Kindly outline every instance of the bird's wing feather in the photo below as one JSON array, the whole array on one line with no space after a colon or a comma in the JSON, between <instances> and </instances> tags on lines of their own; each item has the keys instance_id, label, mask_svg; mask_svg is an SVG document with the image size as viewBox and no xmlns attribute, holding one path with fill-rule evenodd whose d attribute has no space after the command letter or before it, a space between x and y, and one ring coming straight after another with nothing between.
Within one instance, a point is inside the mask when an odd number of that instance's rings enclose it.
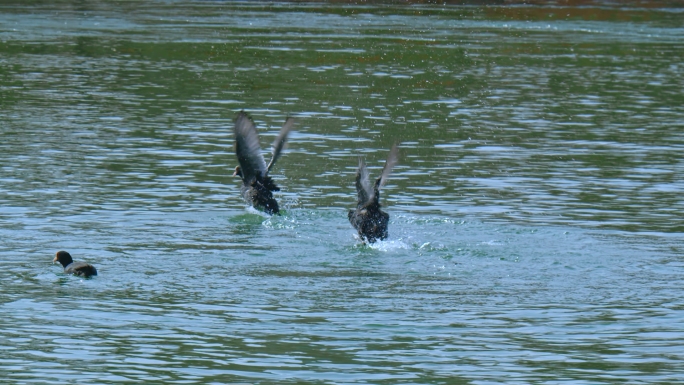
<instances>
[{"instance_id":1,"label":"bird's wing feather","mask_svg":"<svg viewBox=\"0 0 684 385\"><path fill-rule=\"evenodd\" d=\"M249 116L242 110L238 115L235 124L234 132L235 136L235 146L236 154L238 159L245 183L249 183L255 178L257 174L266 175L267 171L266 165L260 148L258 134L255 125Z\"/></svg>"},{"instance_id":2,"label":"bird's wing feather","mask_svg":"<svg viewBox=\"0 0 684 385\"><path fill-rule=\"evenodd\" d=\"M294 118L289 117L286 121L279 133L273 144L272 151L272 156L270 161L266 169L268 173L277 160L280 156L286 142L289 133L293 127L295 122Z\"/></svg>"},{"instance_id":3,"label":"bird's wing feather","mask_svg":"<svg viewBox=\"0 0 684 385\"><path fill-rule=\"evenodd\" d=\"M358 195L358 203L361 205L368 203L372 199L373 195L373 190L370 183L369 177L369 173L365 163L362 157L359 157L359 164L356 177L356 187Z\"/></svg>"},{"instance_id":4,"label":"bird's wing feather","mask_svg":"<svg viewBox=\"0 0 684 385\"><path fill-rule=\"evenodd\" d=\"M398 160L398 143L395 143L392 147L389 154L382 171L380 178L379 187L382 187L388 180L393 168L397 164Z\"/></svg>"}]
</instances>

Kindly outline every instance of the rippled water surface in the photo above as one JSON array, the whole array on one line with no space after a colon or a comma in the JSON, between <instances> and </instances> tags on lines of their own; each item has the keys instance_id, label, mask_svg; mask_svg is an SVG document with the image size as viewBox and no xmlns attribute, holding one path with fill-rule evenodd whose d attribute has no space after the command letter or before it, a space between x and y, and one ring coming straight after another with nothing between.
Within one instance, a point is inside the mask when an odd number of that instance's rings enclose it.
<instances>
[{"instance_id":1,"label":"rippled water surface","mask_svg":"<svg viewBox=\"0 0 684 385\"><path fill-rule=\"evenodd\" d=\"M464 6L173 2L131 3L6 2L0 5L0 380L14 384L227 383L428 384L675 384L684 381L683 231L684 187L684 20L681 9L596 6ZM243 108L255 118L265 150L289 114L299 119L286 152L272 171L284 215L269 218L245 207L233 176L232 119ZM345 216L354 203L354 174L361 154L376 177L393 142L401 141L400 160L381 198L391 217L390 238L371 247L360 244ZM66 276L50 260L61 249L96 265L100 275L87 280Z\"/></svg>"}]
</instances>

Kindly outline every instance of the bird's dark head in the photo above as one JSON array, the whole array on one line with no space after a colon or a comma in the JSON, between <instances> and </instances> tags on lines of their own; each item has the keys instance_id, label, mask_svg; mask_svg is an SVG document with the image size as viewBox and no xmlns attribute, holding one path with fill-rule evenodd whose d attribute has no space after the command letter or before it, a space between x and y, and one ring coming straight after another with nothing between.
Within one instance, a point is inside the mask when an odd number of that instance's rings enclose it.
<instances>
[{"instance_id":1,"label":"bird's dark head","mask_svg":"<svg viewBox=\"0 0 684 385\"><path fill-rule=\"evenodd\" d=\"M240 166L236 166L235 169L233 176L239 176L242 180L243 178L243 174L241 169Z\"/></svg>"},{"instance_id":2,"label":"bird's dark head","mask_svg":"<svg viewBox=\"0 0 684 385\"><path fill-rule=\"evenodd\" d=\"M64 251L58 251L55 256L53 260L53 263L59 262L63 266L65 267L72 263L73 261L72 257L68 252Z\"/></svg>"}]
</instances>

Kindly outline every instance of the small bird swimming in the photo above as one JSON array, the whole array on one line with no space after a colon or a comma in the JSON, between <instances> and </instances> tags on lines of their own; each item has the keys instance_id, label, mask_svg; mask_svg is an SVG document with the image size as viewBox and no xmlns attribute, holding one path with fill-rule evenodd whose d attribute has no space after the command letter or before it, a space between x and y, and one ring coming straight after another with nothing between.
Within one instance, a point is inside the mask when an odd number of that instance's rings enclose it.
<instances>
[{"instance_id":1,"label":"small bird swimming","mask_svg":"<svg viewBox=\"0 0 684 385\"><path fill-rule=\"evenodd\" d=\"M85 262L74 262L71 256L68 252L64 251L58 251L53 259L53 263L59 262L64 268L64 272L68 274L72 274L77 276L81 276L86 278L97 275L97 271L95 267Z\"/></svg>"},{"instance_id":2,"label":"small bird swimming","mask_svg":"<svg viewBox=\"0 0 684 385\"><path fill-rule=\"evenodd\" d=\"M358 195L357 209L349 210L348 214L348 218L353 227L358 231L358 235L364 242L373 243L379 240L385 240L388 236L388 229L389 215L381 210L379 201L380 197L380 189L386 183L393 168L398 163L398 144L395 144L391 149L380 176L376 180L373 187L371 187L368 170L363 159L359 156L359 166L356 175L356 188Z\"/></svg>"},{"instance_id":3,"label":"small bird swimming","mask_svg":"<svg viewBox=\"0 0 684 385\"><path fill-rule=\"evenodd\" d=\"M293 127L295 122L294 118L288 117L273 144L271 161L266 165L260 148L258 135L255 124L245 112L241 111L236 118L234 130L235 138L235 149L239 164L235 169L233 176L238 176L242 179L241 193L244 199L254 207L270 215L279 214L279 206L272 193L280 190L267 174L280 156L285 144L288 135Z\"/></svg>"}]
</instances>

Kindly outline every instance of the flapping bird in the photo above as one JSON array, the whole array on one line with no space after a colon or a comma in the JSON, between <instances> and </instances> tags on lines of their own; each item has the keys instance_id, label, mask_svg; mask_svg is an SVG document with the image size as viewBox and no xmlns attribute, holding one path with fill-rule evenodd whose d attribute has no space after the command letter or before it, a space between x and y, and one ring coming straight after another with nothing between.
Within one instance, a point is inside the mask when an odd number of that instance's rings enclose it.
<instances>
[{"instance_id":1,"label":"flapping bird","mask_svg":"<svg viewBox=\"0 0 684 385\"><path fill-rule=\"evenodd\" d=\"M372 187L369 178L369 173L363 158L359 157L359 166L356 175L356 188L358 196L357 209L349 210L348 218L353 227L358 231L358 235L364 242L373 243L379 240L385 240L388 236L388 230L389 214L381 210L381 206L379 202L380 196L380 190L388 179L393 167L397 164L398 158L398 144L395 144L391 149L380 176L375 181Z\"/></svg>"},{"instance_id":2,"label":"flapping bird","mask_svg":"<svg viewBox=\"0 0 684 385\"><path fill-rule=\"evenodd\" d=\"M281 129L273 144L271 161L266 164L260 148L258 135L255 124L245 112L241 111L236 118L234 130L235 138L235 149L239 164L235 169L233 176L238 176L242 179L241 193L244 199L254 207L261 210L270 215L279 214L279 206L272 193L280 190L268 175L271 169L280 156L286 142L287 137L294 125L294 118L289 117Z\"/></svg>"}]
</instances>

